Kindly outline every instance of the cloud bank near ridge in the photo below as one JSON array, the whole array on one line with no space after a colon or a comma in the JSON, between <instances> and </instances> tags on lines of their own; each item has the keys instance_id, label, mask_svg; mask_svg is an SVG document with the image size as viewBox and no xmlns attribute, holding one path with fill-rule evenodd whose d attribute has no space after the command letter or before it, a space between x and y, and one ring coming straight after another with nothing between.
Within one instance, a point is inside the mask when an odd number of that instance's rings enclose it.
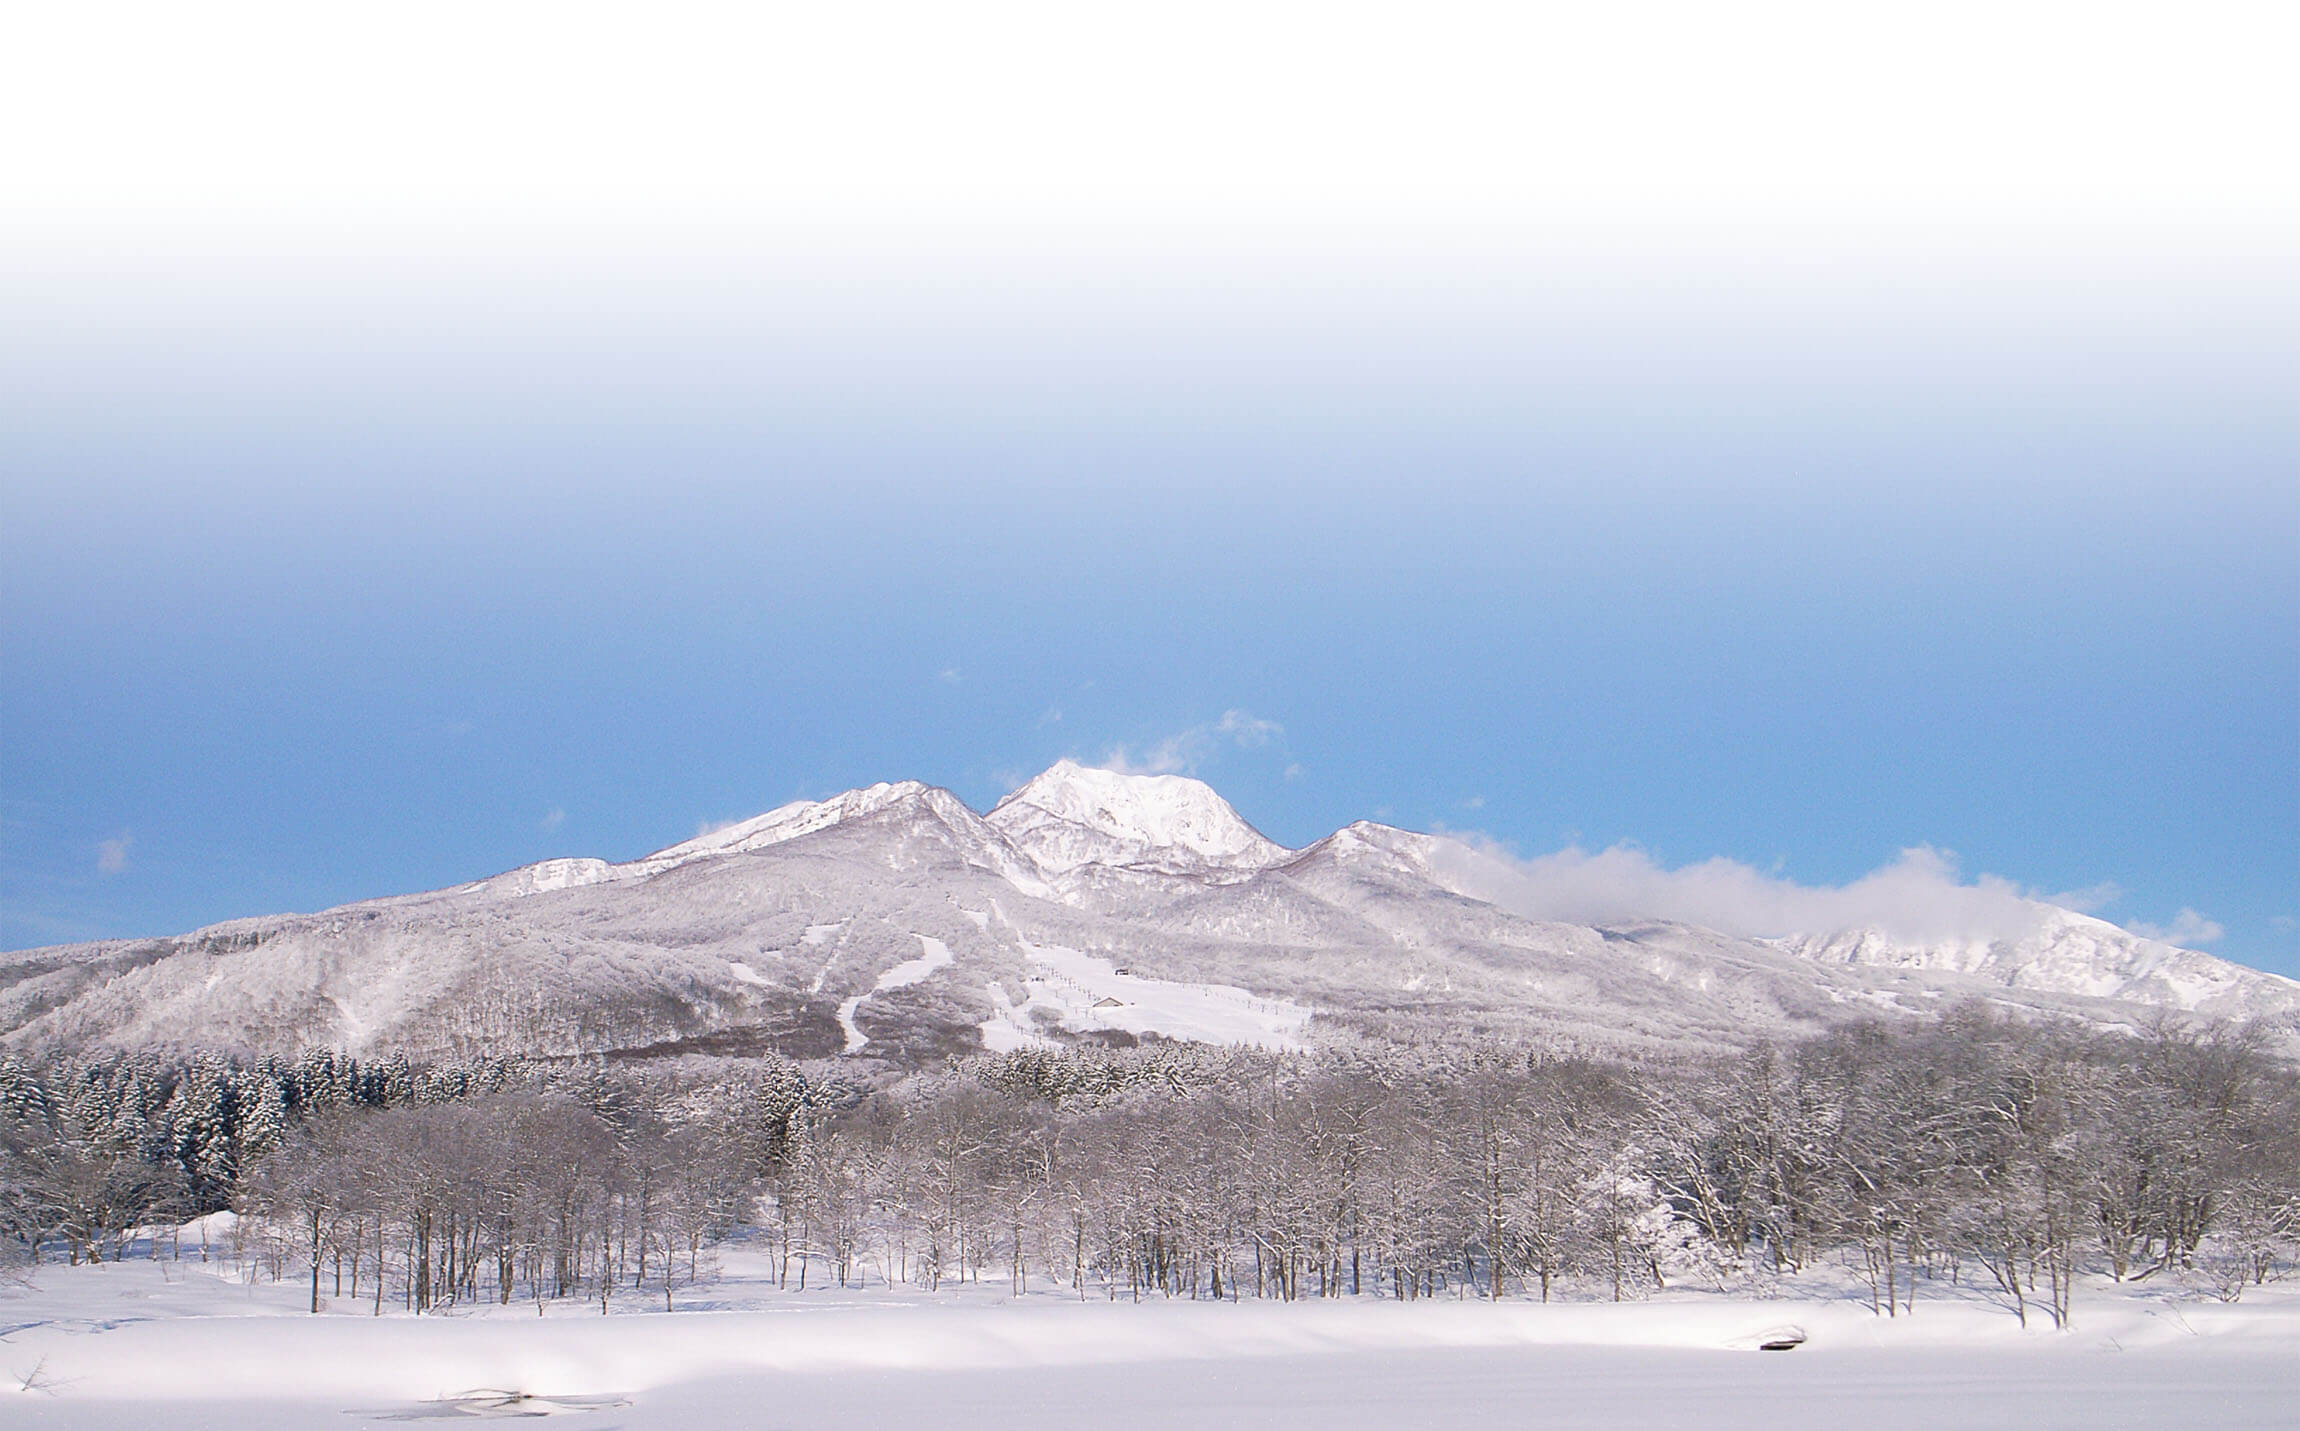
<instances>
[{"instance_id":1,"label":"cloud bank near ridge","mask_svg":"<svg viewBox=\"0 0 2300 1431\"><path fill-rule=\"evenodd\" d=\"M1640 849L1625 844L1594 853L1577 847L1525 858L1479 836L1454 836L1463 843L1438 855L1439 871L1462 891L1529 917L1588 925L1657 918L1758 938L1875 928L1898 942L1921 943L2015 940L2037 931L2056 908L2089 911L2119 897L2113 884L2055 894L2029 891L1996 875L1962 876L1954 853L1923 845L1903 850L1892 862L1841 886L1807 886L1722 856L1671 870ZM2143 937L2194 946L2220 937L2220 925L2186 909L2164 928L2136 923L2130 931Z\"/></svg>"}]
</instances>

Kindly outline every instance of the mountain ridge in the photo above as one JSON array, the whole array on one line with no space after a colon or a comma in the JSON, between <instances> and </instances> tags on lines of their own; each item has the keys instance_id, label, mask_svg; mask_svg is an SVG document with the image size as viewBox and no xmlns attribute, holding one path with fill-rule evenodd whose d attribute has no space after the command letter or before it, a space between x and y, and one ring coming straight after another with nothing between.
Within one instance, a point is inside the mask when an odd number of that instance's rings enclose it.
<instances>
[{"instance_id":1,"label":"mountain ridge","mask_svg":"<svg viewBox=\"0 0 2300 1431\"><path fill-rule=\"evenodd\" d=\"M551 859L441 890L361 901L317 913L231 920L171 938L63 946L0 955L0 1044L405 1048L427 1052L516 1051L548 1056L777 1052L913 1065L983 1047L1166 1037L1295 1045L1310 1037L1424 1038L1467 1032L1650 1049L1719 1048L1861 1016L1924 1017L1961 997L2114 1025L2170 1016L2300 1016L2300 983L2139 937L2090 917L2039 903L2035 929L2014 939L1925 942L1857 928L1752 939L1658 918L1578 925L1511 897L1508 866L1462 841L1359 821L1294 851L1267 840L1202 781L1118 773L1061 762L980 815L943 788L902 780L787 805L631 860Z\"/></svg>"}]
</instances>

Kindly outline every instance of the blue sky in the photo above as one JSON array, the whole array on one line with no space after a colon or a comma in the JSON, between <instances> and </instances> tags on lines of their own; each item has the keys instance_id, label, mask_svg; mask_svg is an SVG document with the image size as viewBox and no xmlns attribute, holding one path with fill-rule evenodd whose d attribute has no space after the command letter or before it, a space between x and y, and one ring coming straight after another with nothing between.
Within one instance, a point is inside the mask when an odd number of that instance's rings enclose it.
<instances>
[{"instance_id":1,"label":"blue sky","mask_svg":"<svg viewBox=\"0 0 2300 1431\"><path fill-rule=\"evenodd\" d=\"M1137 155L1124 212L1096 202L1040 219L917 193L906 218L817 195L801 215L622 208L638 181L560 176L564 223L411 187L398 168L329 178L367 210L199 211L148 174L92 199L49 173L41 224L6 247L0 406L0 945L139 934L458 882L553 854L629 857L790 799L906 776L949 786L979 808L1058 756L1199 773L1275 839L1299 845L1357 817L1485 834L1525 854L1632 844L1669 869L1720 856L1803 886L1842 886L1918 847L1955 854L1943 879L1998 878L2268 969L2300 972L2300 293L2286 209L2154 208L2149 172L2085 166L2055 212L2014 214L1907 158L1924 218L1866 199L1818 226L1798 206L1492 210L1446 189L1407 223L1338 181L1269 209L1191 189Z\"/></svg>"}]
</instances>

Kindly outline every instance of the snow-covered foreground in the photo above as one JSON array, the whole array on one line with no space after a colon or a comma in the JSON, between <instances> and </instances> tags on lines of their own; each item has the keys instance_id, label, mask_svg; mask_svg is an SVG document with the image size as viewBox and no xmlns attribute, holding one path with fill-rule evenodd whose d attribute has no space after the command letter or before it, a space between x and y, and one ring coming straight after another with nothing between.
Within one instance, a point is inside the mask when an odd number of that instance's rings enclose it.
<instances>
[{"instance_id":1,"label":"snow-covered foreground","mask_svg":"<svg viewBox=\"0 0 2300 1431\"><path fill-rule=\"evenodd\" d=\"M776 1291L760 1262L736 1252L725 1281L669 1315L633 1300L603 1318L596 1303L463 1309L421 1320L339 1300L313 1318L299 1283L245 1285L227 1262L150 1262L41 1270L34 1286L0 1295L0 1425L40 1427L354 1427L475 1414L480 1390L538 1397L506 1409L566 1413L578 1428L839 1427L1256 1427L1381 1428L1492 1425L1913 1428L1949 1426L2290 1428L2300 1405L2300 1290L2258 1289L2241 1305L2088 1288L2070 1333L2020 1329L2010 1313L1976 1301L1919 1303L1915 1316L1883 1321L1856 1302L1699 1296L1632 1304L1075 1302L1048 1283L1015 1300L1002 1285L936 1293ZM1763 1353L1754 1344L1792 1326L1807 1338L1795 1352Z\"/></svg>"}]
</instances>

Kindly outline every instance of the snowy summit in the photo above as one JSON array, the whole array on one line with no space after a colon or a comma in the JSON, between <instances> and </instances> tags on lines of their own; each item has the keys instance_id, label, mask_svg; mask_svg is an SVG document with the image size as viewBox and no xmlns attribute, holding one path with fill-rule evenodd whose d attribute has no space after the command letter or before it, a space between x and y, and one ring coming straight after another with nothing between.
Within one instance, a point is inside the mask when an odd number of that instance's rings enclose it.
<instances>
[{"instance_id":1,"label":"snowy summit","mask_svg":"<svg viewBox=\"0 0 2300 1431\"><path fill-rule=\"evenodd\" d=\"M1149 868L1165 872L1251 874L1281 861L1291 852L1260 834L1207 784L1184 776L1128 774L1083 766L1066 758L1010 794L986 816L988 822L1048 873L1064 873L1089 864Z\"/></svg>"}]
</instances>

